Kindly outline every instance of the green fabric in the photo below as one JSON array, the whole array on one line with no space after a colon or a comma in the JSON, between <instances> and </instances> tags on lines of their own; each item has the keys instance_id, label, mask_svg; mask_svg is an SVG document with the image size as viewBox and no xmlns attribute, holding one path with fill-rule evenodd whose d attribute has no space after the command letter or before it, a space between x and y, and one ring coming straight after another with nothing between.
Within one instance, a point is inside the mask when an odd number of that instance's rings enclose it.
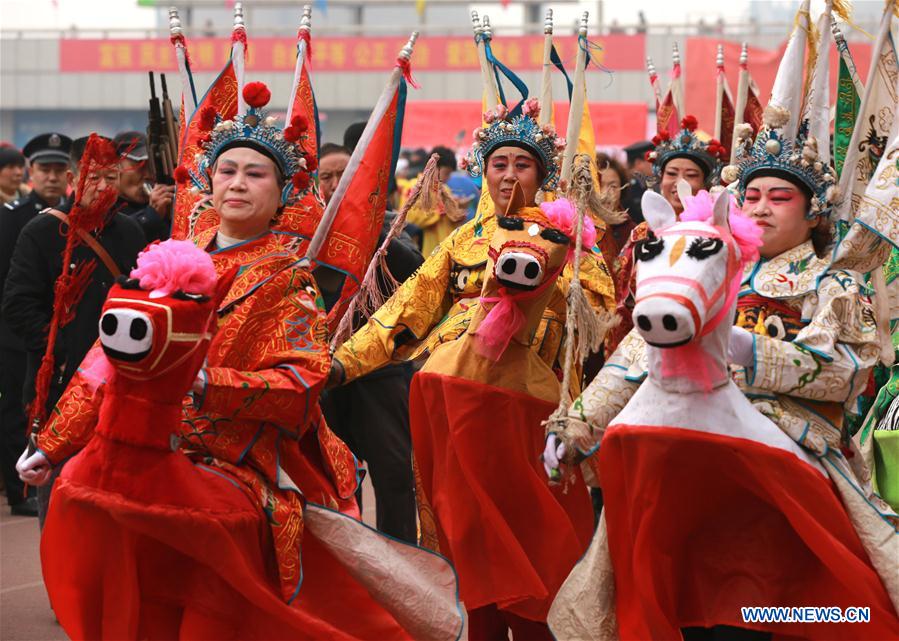
<instances>
[{"instance_id":1,"label":"green fabric","mask_svg":"<svg viewBox=\"0 0 899 641\"><path fill-rule=\"evenodd\" d=\"M843 56L841 54L840 59L834 137L834 161L837 174L841 174L854 126L860 110L860 99Z\"/></svg>"},{"instance_id":2,"label":"green fabric","mask_svg":"<svg viewBox=\"0 0 899 641\"><path fill-rule=\"evenodd\" d=\"M893 509L899 511L899 430L875 430L874 435L874 476L876 483L876 491Z\"/></svg>"}]
</instances>

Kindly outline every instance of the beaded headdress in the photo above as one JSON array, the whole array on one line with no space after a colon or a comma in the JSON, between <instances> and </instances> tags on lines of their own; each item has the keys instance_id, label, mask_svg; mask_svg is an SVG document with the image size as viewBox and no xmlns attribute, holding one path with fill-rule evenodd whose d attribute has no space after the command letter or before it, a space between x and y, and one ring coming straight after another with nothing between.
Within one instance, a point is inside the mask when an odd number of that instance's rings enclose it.
<instances>
[{"instance_id":1,"label":"beaded headdress","mask_svg":"<svg viewBox=\"0 0 899 641\"><path fill-rule=\"evenodd\" d=\"M527 147L539 160L546 172L540 189L550 191L556 188L559 178L565 140L557 135L552 124L539 125L538 120L540 112L539 100L532 98L524 102L521 114L514 117L510 116L506 107L502 104L484 114L484 122L487 126L474 130L474 141L468 155L463 161L462 166L476 179L484 174L487 157L498 148L507 145Z\"/></svg>"},{"instance_id":2,"label":"beaded headdress","mask_svg":"<svg viewBox=\"0 0 899 641\"><path fill-rule=\"evenodd\" d=\"M233 147L249 147L271 158L284 180L280 203L285 206L308 194L312 184L310 172L314 170L315 160L304 151L302 144L306 138L309 124L301 114L294 115L289 125L282 129L273 116L268 116L264 108L272 97L269 90L261 81L246 84L241 95L247 105L246 111L226 120L211 106L204 107L198 115L204 130L209 132L201 141L202 152L197 159L196 169L190 170L180 167L176 171L176 180L190 179L200 191L211 191L211 169L222 152Z\"/></svg>"},{"instance_id":3,"label":"beaded headdress","mask_svg":"<svg viewBox=\"0 0 899 641\"><path fill-rule=\"evenodd\" d=\"M744 125L738 127L736 164L726 167L723 176L726 182L737 181L737 188L742 199L749 183L755 176L764 171L774 172L791 177L806 187L812 195L807 218L828 215L837 199L839 190L835 183L836 179L832 168L820 158L818 141L809 134L809 124L807 118L800 125L795 141L785 137L781 124L788 114L768 107L765 112L763 126L753 144L751 127Z\"/></svg>"},{"instance_id":4,"label":"beaded headdress","mask_svg":"<svg viewBox=\"0 0 899 641\"><path fill-rule=\"evenodd\" d=\"M672 137L667 131L663 131L653 137L652 142L654 148L647 153L647 159L653 163L653 173L656 180L660 180L664 166L671 160L677 158L686 158L698 163L704 170L706 187L717 185L723 162L727 157L728 151L721 143L714 139L704 142L697 136L698 121L693 115L687 115L682 119L680 131Z\"/></svg>"}]
</instances>

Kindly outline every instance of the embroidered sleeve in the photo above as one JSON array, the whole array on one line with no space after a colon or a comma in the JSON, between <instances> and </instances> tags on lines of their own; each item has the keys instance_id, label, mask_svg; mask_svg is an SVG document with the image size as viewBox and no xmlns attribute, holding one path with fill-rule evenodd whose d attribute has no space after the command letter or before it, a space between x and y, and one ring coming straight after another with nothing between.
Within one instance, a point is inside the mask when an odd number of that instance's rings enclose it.
<instances>
[{"instance_id":1,"label":"embroidered sleeve","mask_svg":"<svg viewBox=\"0 0 899 641\"><path fill-rule=\"evenodd\" d=\"M759 335L754 336L754 366L748 370L748 383L754 387L778 393L819 401L851 403L866 386L870 371L876 363L879 355L875 319L871 301L851 272L839 271L824 276L817 290L818 303L810 323L802 329L792 342Z\"/></svg>"},{"instance_id":2,"label":"embroidered sleeve","mask_svg":"<svg viewBox=\"0 0 899 641\"><path fill-rule=\"evenodd\" d=\"M636 332L632 331L625 338L594 379L572 404L568 413L569 427L561 437L575 446L582 454L589 455L598 447L606 428L632 397L645 377L646 371L645 343Z\"/></svg>"},{"instance_id":3,"label":"embroidered sleeve","mask_svg":"<svg viewBox=\"0 0 899 641\"><path fill-rule=\"evenodd\" d=\"M196 412L234 419L264 421L289 431L302 432L308 426L328 373L329 363L324 316L320 314L315 302L316 294L312 295L295 283L296 276L284 275L290 281L287 287L276 285L261 287L247 303L231 313L241 316L219 329L225 338L215 341L208 358L209 363L225 363L236 366L207 366L201 371L206 380L204 388L194 399ZM233 336L231 328L238 328Z\"/></svg>"},{"instance_id":4,"label":"embroidered sleeve","mask_svg":"<svg viewBox=\"0 0 899 641\"><path fill-rule=\"evenodd\" d=\"M400 360L414 349L445 316L451 304L451 299L448 295L452 262L449 250L449 237L425 261L414 275L403 283L383 306L373 314L366 324L335 352L335 357L344 366L346 383L369 373L395 360Z\"/></svg>"},{"instance_id":5,"label":"embroidered sleeve","mask_svg":"<svg viewBox=\"0 0 899 641\"><path fill-rule=\"evenodd\" d=\"M91 384L80 369L72 378L67 388L54 408L48 421L36 437L37 448L43 452L52 465L56 465L81 450L89 441L97 424L100 408L105 387Z\"/></svg>"}]
</instances>

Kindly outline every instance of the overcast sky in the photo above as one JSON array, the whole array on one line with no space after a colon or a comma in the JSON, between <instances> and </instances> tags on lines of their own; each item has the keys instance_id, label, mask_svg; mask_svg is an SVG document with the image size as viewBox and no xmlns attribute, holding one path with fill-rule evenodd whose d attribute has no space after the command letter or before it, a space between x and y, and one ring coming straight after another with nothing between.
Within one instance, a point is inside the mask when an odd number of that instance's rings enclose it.
<instances>
[{"instance_id":1,"label":"overcast sky","mask_svg":"<svg viewBox=\"0 0 899 641\"><path fill-rule=\"evenodd\" d=\"M0 0L0 29L64 29L74 26L80 29L102 28L117 29L146 29L155 26L156 12L152 9L139 7L136 0ZM554 8L557 24L574 21L582 10L591 11L591 22L594 22L598 5L602 5L604 23L609 24L615 19L620 24L636 24L638 11L642 10L649 21L658 24L681 24L703 20L711 24L721 17L730 22L741 22L747 19L752 8L757 14L761 5L785 5L783 0L603 0L588 0L575 3L557 4ZM470 3L473 9L488 10L494 24L521 23L523 8L512 0L504 10L499 3L478 2ZM869 14L874 7L861 5L875 5L878 14L883 5L883 0L855 0L856 13ZM813 15L820 12L824 0L813 0ZM161 7L169 3L165 0L158 0ZM254 4L253 0L245 0L245 4ZM415 0L404 0L413 6ZM792 4L798 7L799 1L795 0ZM177 6L177 0L170 2Z\"/></svg>"}]
</instances>

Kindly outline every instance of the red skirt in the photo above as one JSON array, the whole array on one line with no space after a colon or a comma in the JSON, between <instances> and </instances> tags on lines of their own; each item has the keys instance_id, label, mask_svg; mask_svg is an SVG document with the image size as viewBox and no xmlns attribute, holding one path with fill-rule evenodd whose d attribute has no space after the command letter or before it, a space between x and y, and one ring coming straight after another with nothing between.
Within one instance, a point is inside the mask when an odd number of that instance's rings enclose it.
<instances>
[{"instance_id":1,"label":"red skirt","mask_svg":"<svg viewBox=\"0 0 899 641\"><path fill-rule=\"evenodd\" d=\"M221 470L193 464L185 455L110 442L98 433L78 456L69 461L55 486L40 547L44 578L54 611L67 634L74 639L398 639L410 637L309 531L302 542L301 580L295 597L289 604L281 598L271 536L267 518L245 486ZM352 604L352 616L347 616L347 604Z\"/></svg>"},{"instance_id":2,"label":"red skirt","mask_svg":"<svg viewBox=\"0 0 899 641\"><path fill-rule=\"evenodd\" d=\"M454 564L459 575L460 599L469 611L491 604L521 617L543 622L559 587L588 545L593 531L593 510L586 487L577 470L576 482L566 489L549 486L540 458L544 445L544 430L541 424L556 407L530 396L461 379L422 371L414 377L409 398L414 453L421 475L422 486L434 511L441 550Z\"/></svg>"},{"instance_id":3,"label":"red skirt","mask_svg":"<svg viewBox=\"0 0 899 641\"><path fill-rule=\"evenodd\" d=\"M791 453L753 441L682 429L615 424L605 433L599 455L609 547L615 574L618 625L621 639L678 639L680 627L728 625L774 632L776 638L829 639L899 639L899 623L883 584L873 568L830 480ZM749 606L870 606L870 623L748 623L742 619L741 608Z\"/></svg>"}]
</instances>

